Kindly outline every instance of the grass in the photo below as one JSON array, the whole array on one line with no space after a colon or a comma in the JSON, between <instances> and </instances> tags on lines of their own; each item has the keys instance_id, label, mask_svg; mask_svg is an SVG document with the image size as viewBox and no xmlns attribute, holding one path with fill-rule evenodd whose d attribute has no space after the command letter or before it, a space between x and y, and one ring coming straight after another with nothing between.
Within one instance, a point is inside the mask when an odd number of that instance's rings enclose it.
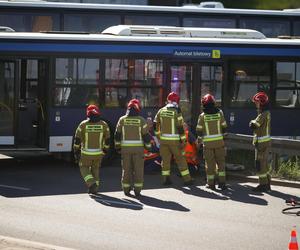
<instances>
[{"instance_id":1,"label":"grass","mask_svg":"<svg viewBox=\"0 0 300 250\"><path fill-rule=\"evenodd\" d=\"M284 178L284 179L300 181L300 158L296 156L294 157L292 157L287 160L280 160L278 170L274 171L274 174L272 174L276 177Z\"/></svg>"}]
</instances>

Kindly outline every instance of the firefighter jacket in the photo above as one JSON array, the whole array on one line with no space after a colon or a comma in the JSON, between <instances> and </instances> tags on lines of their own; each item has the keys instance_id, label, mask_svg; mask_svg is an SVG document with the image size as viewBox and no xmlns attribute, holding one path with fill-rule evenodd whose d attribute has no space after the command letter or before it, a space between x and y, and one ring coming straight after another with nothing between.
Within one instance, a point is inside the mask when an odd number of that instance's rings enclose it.
<instances>
[{"instance_id":1,"label":"firefighter jacket","mask_svg":"<svg viewBox=\"0 0 300 250\"><path fill-rule=\"evenodd\" d=\"M119 120L116 127L115 136L115 145L117 149L121 148L123 152L129 152L131 153L141 149L143 150L145 146L145 148L150 150L151 146L148 125L145 119L139 115L135 116L123 115Z\"/></svg>"},{"instance_id":2,"label":"firefighter jacket","mask_svg":"<svg viewBox=\"0 0 300 250\"><path fill-rule=\"evenodd\" d=\"M183 128L183 122L184 122L182 114L176 107L169 104L166 105L166 106L160 109L156 115L154 120L155 126L155 134L160 141L160 144L164 144L175 145L181 142L185 143L186 142L184 129Z\"/></svg>"},{"instance_id":3,"label":"firefighter jacket","mask_svg":"<svg viewBox=\"0 0 300 250\"><path fill-rule=\"evenodd\" d=\"M271 142L270 129L271 131L271 116L269 111L267 110L265 111L259 111L257 116L256 119L250 121L250 127L253 128L254 136L253 140L253 144L255 145L259 144L260 145L269 145Z\"/></svg>"},{"instance_id":4,"label":"firefighter jacket","mask_svg":"<svg viewBox=\"0 0 300 250\"><path fill-rule=\"evenodd\" d=\"M103 152L109 149L110 131L108 124L104 120L100 120L96 122L92 122L88 119L81 122L76 130L75 136L74 151L81 149L81 154L95 156L100 155L105 153Z\"/></svg>"},{"instance_id":5,"label":"firefighter jacket","mask_svg":"<svg viewBox=\"0 0 300 250\"><path fill-rule=\"evenodd\" d=\"M204 147L211 148L215 148L224 147L224 140L223 136L224 130L227 126L227 124L222 111L218 109L214 109L217 111L214 113L204 113L204 112L199 115L198 121L196 129L197 133L202 139Z\"/></svg>"}]
</instances>

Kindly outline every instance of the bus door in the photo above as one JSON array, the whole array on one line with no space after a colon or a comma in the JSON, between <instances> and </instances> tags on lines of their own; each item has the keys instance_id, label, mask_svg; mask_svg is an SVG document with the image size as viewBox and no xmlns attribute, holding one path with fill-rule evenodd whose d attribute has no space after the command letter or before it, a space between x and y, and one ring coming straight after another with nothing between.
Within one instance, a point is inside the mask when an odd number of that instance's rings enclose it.
<instances>
[{"instance_id":1,"label":"bus door","mask_svg":"<svg viewBox=\"0 0 300 250\"><path fill-rule=\"evenodd\" d=\"M176 92L180 97L180 107L182 111L185 122L194 130L197 122L198 116L201 111L201 99L205 94L209 93L214 95L217 101L217 105L221 105L222 88L223 78L222 79L223 66L206 63L171 63L169 67L169 73L170 91Z\"/></svg>"},{"instance_id":2,"label":"bus door","mask_svg":"<svg viewBox=\"0 0 300 250\"><path fill-rule=\"evenodd\" d=\"M46 148L46 118L47 92L48 80L46 66L48 61L39 59L22 59L18 61L19 71L17 89L17 121L16 142L18 147Z\"/></svg>"},{"instance_id":3,"label":"bus door","mask_svg":"<svg viewBox=\"0 0 300 250\"><path fill-rule=\"evenodd\" d=\"M192 103L196 103L195 98L198 97L194 94L198 92L196 83L199 82L197 74L197 64L187 63L172 63L169 67L168 81L170 84L170 91L177 93L180 97L180 107L185 121L188 125L192 126L196 123L196 118L194 114L197 112L197 107Z\"/></svg>"},{"instance_id":4,"label":"bus door","mask_svg":"<svg viewBox=\"0 0 300 250\"><path fill-rule=\"evenodd\" d=\"M0 146L7 145L14 145L15 141L14 132L15 113L14 115L15 99L15 94L16 72L16 62L12 61L0 61Z\"/></svg>"}]
</instances>

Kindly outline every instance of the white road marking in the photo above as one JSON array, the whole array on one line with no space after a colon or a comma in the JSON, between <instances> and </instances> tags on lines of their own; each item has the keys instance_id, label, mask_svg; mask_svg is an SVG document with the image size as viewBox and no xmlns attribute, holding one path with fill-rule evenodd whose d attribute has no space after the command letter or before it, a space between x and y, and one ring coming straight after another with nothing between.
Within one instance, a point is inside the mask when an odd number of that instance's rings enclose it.
<instances>
[{"instance_id":1,"label":"white road marking","mask_svg":"<svg viewBox=\"0 0 300 250\"><path fill-rule=\"evenodd\" d=\"M22 190L27 191L32 190L29 188L20 187L16 186L2 185L0 183L0 187L2 187L12 189Z\"/></svg>"}]
</instances>

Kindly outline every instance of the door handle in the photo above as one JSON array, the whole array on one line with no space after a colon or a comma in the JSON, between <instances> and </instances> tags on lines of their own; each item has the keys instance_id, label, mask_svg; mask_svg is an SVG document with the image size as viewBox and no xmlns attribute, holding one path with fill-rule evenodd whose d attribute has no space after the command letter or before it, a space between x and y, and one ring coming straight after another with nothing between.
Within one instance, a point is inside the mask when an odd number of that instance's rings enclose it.
<instances>
[{"instance_id":1,"label":"door handle","mask_svg":"<svg viewBox=\"0 0 300 250\"><path fill-rule=\"evenodd\" d=\"M27 105L22 103L21 104L20 102L18 107L20 111L26 111L27 109Z\"/></svg>"}]
</instances>

